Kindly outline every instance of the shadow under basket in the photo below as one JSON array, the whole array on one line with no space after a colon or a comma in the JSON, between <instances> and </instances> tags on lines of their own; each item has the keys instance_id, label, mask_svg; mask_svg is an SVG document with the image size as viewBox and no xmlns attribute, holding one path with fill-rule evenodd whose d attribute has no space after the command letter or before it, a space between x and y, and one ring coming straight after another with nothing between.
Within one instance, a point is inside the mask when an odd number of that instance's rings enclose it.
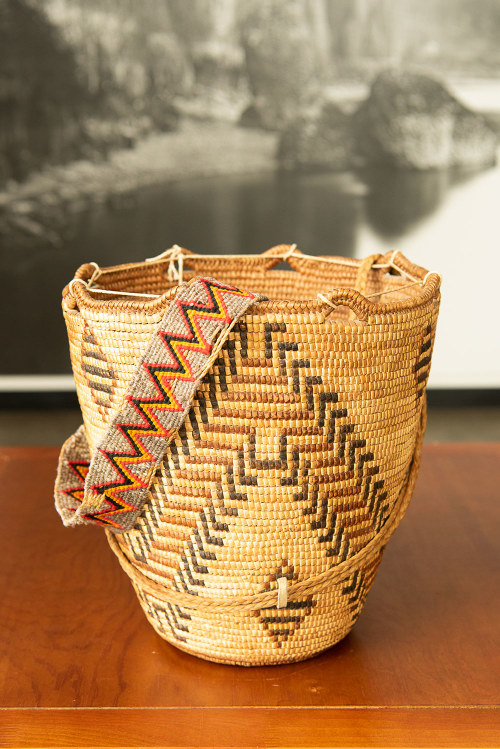
<instances>
[{"instance_id":1,"label":"shadow under basket","mask_svg":"<svg viewBox=\"0 0 500 749\"><path fill-rule=\"evenodd\" d=\"M306 256L293 245L279 245L257 256L201 256L176 246L149 261L101 269L95 263L82 266L62 295L83 425L62 448L55 492L56 506L65 524L96 523L104 526L110 545L132 582L145 615L158 634L176 647L211 661L249 666L288 663L311 657L335 644L349 632L360 613L388 541L407 510L417 475L426 419L425 395L439 306L440 276L413 264L398 252L358 259Z\"/></svg>"}]
</instances>

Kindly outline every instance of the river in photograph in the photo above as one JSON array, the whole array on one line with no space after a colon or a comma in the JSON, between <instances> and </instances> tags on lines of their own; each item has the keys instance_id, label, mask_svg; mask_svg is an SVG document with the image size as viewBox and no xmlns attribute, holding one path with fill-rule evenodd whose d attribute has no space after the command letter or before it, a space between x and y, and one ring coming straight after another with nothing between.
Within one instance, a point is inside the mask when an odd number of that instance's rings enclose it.
<instances>
[{"instance_id":1,"label":"river in photograph","mask_svg":"<svg viewBox=\"0 0 500 749\"><path fill-rule=\"evenodd\" d=\"M363 172L298 174L272 173L185 180L142 189L134 195L93 208L74 223L69 241L58 247L16 249L15 262L8 252L2 262L2 276L5 340L1 374L58 374L71 372L65 331L60 307L61 291L81 263L93 260L103 266L145 259L176 243L199 253L222 253L261 252L275 244L295 242L304 253L359 257L396 248L417 263L443 274L443 303L432 375L435 386L467 386L469 382L497 386L499 366L498 338L492 341L492 322L498 319L498 297L500 217L500 167L475 174L462 175L444 171L418 172L381 169Z\"/></svg>"}]
</instances>

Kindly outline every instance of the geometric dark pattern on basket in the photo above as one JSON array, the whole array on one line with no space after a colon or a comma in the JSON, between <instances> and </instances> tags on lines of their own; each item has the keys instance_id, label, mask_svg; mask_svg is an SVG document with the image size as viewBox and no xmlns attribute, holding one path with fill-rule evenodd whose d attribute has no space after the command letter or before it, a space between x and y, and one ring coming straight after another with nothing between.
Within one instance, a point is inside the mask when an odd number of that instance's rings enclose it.
<instances>
[{"instance_id":1,"label":"geometric dark pattern on basket","mask_svg":"<svg viewBox=\"0 0 500 749\"><path fill-rule=\"evenodd\" d=\"M281 486L295 487L292 498L303 505L303 514L316 534L318 543L333 566L357 552L356 539L363 533L363 544L383 527L390 511L383 480L377 478L379 468L365 441L356 437L356 426L349 421L347 409L340 407L338 393L321 391L322 377L308 375L309 359L300 357L300 344L294 342L283 345L279 339L286 331L286 324L265 324L265 347L263 358L252 360L248 358L245 321L241 321L234 327L235 337L228 340L205 379L205 387L199 390L188 418L169 447L162 468L163 476L176 494L177 480L189 465L201 484L206 477L207 467L198 461L190 446L207 445L211 438L218 452L232 451L234 457L220 462L214 488L216 502L210 492L200 500L196 520L179 543L178 553L166 562L166 574L173 588L196 595L205 584L204 578L235 526L239 513L238 505L247 501L248 486L258 486L266 471L281 471ZM326 489L311 467L306 451L296 442L301 430L296 426L283 426L276 455L263 461L258 459L258 441L253 426L241 426L237 435L217 433L209 413L209 403L214 416L227 414L226 402L240 402L247 410L259 408L257 394L236 390L239 372L261 366L263 362L273 371L277 370L298 397L304 421L324 443L325 453L323 464L327 469L330 488ZM254 613L277 647L281 647L313 610L315 603L310 597L300 601L290 601L285 609ZM153 500L145 506L140 523L141 533L128 541L137 564L147 569L149 555L157 556L164 542L158 540L159 517ZM171 611L162 604L151 615L162 620L178 640L184 638L189 627L188 611L179 607ZM349 594L351 610L359 609L371 578L365 574L362 580L350 581L354 588ZM269 577L268 586L277 587L276 577L295 575L293 561L283 560L280 568ZM359 518L355 526L348 522L354 510ZM289 415L294 422L297 417L296 411ZM183 529L176 525L176 536Z\"/></svg>"},{"instance_id":2,"label":"geometric dark pattern on basket","mask_svg":"<svg viewBox=\"0 0 500 749\"><path fill-rule=\"evenodd\" d=\"M432 327L429 323L425 330L423 342L421 346L419 359L416 362L414 370L417 376L417 382L418 386L417 395L419 399L425 391L426 386L430 371L431 355L431 351L433 335Z\"/></svg>"},{"instance_id":3,"label":"geometric dark pattern on basket","mask_svg":"<svg viewBox=\"0 0 500 749\"><path fill-rule=\"evenodd\" d=\"M187 292L189 298L183 299L178 295L171 305L145 356L156 354L156 360L151 361L146 358L142 363L119 417L110 425L103 446L97 451L87 479L86 494L95 497L96 509L78 514L80 518L106 525L113 530L123 530L132 528L147 497L151 476L182 421L196 387L200 365L207 361L212 349L214 333L231 323L234 317L256 300L256 295L207 279L199 279ZM172 308L175 312L174 322L176 329L164 328L164 324L172 315ZM200 299L200 288L206 293ZM158 336L163 345L158 347ZM149 394L144 397L145 388Z\"/></svg>"},{"instance_id":4,"label":"geometric dark pattern on basket","mask_svg":"<svg viewBox=\"0 0 500 749\"><path fill-rule=\"evenodd\" d=\"M346 597L346 603L350 610L353 623L356 619L359 611L363 605L373 582L382 557L383 549L381 549L380 553L364 567L355 570L344 584L342 588L342 595Z\"/></svg>"},{"instance_id":5,"label":"geometric dark pattern on basket","mask_svg":"<svg viewBox=\"0 0 500 749\"><path fill-rule=\"evenodd\" d=\"M311 595L307 595L303 600L289 601L285 608L260 610L253 612L275 645L279 649L300 627L305 618L311 614L316 602ZM297 579L298 575L294 571L294 566L289 564L287 559L284 559L274 573L270 575L268 581L264 586L263 590L275 589L277 580L284 577L291 582Z\"/></svg>"},{"instance_id":6,"label":"geometric dark pattern on basket","mask_svg":"<svg viewBox=\"0 0 500 749\"><path fill-rule=\"evenodd\" d=\"M191 620L191 616L176 604L164 603L160 606L151 599L148 600L139 587L136 588L138 597L148 609L152 620L154 624L161 634L165 630L169 629L178 642L186 642L189 630L187 625Z\"/></svg>"},{"instance_id":7,"label":"geometric dark pattern on basket","mask_svg":"<svg viewBox=\"0 0 500 749\"><path fill-rule=\"evenodd\" d=\"M335 557L338 563L347 559L351 550L352 535L347 525L343 523L343 516L347 517L354 511L358 512L359 523L370 526L374 535L380 531L388 517L390 508L387 502L387 492L383 491L384 479L374 480L379 472L379 466L373 464L374 454L366 449L366 440L351 438L355 431L355 425L348 422L346 409L333 407L328 412L328 441L332 447L332 453L325 463L337 470L333 475L338 482L355 478L355 484L322 492L321 477L308 475L311 468L310 462L306 461L302 469L302 490L293 495L295 500L308 502L309 506L304 509L304 514L310 517L310 525L312 530L318 531L318 542L325 545L325 552L328 557ZM336 404L338 399L337 393L328 393L330 403Z\"/></svg>"},{"instance_id":8,"label":"geometric dark pattern on basket","mask_svg":"<svg viewBox=\"0 0 500 749\"><path fill-rule=\"evenodd\" d=\"M92 398L97 407L98 411L105 420L112 403L116 385L116 377L115 373L109 364L103 351L90 327L86 323L82 337L81 358L81 365L84 376Z\"/></svg>"}]
</instances>

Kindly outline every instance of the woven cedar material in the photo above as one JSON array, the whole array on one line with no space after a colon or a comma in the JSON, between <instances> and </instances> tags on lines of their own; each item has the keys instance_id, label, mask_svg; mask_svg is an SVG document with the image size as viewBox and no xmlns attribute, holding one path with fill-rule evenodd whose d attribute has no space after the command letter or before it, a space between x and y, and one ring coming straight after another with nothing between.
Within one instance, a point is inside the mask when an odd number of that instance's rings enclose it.
<instances>
[{"instance_id":1,"label":"woven cedar material","mask_svg":"<svg viewBox=\"0 0 500 749\"><path fill-rule=\"evenodd\" d=\"M131 576L148 619L162 636L181 648L209 659L248 665L287 662L304 659L335 643L350 630L360 611L384 549L383 532L387 523L400 520L410 496L418 464L425 386L428 375L439 302L439 277L411 264L401 254L373 257L370 262L309 258L295 252L287 258L294 271L271 270L291 248L284 245L252 258L184 258L184 278L207 273L221 281L270 297L251 309L232 331L210 373L204 378L187 420L172 442L151 487L151 496L134 530L117 537L121 552L139 574ZM66 290L63 304L69 332L72 359L90 450L95 450L168 301L167 261L106 269L97 281L103 288L165 295L149 301L91 293L78 283ZM195 607L197 597L227 602L277 591L277 579L286 576L291 593L285 610L275 607L230 611ZM296 596L293 586L324 575L353 558L345 578ZM82 365L88 345L103 357L105 377L91 377ZM409 287L407 276L389 275L384 267L390 260L412 279L426 281ZM190 595L191 606L167 601L169 590ZM168 594L160 597L141 584L143 574ZM77 276L88 279L95 268L83 265ZM316 297L319 292L338 305L335 309ZM363 557L363 549L371 544L371 556Z\"/></svg>"},{"instance_id":2,"label":"woven cedar material","mask_svg":"<svg viewBox=\"0 0 500 749\"><path fill-rule=\"evenodd\" d=\"M102 441L95 452L85 476L84 497L76 496L69 485L62 482L62 468L56 494L56 506L67 526L88 522L102 524L117 532L132 529L148 497L151 480L172 438L185 419L200 380L210 367L232 326L251 305L261 300L261 296L220 284L211 278L198 278L179 285L145 351L138 362L125 399L109 423ZM101 354L86 350L82 357L84 371L92 377L106 375ZM95 343L93 336L86 333L86 343ZM99 391L95 382L90 389Z\"/></svg>"},{"instance_id":3,"label":"woven cedar material","mask_svg":"<svg viewBox=\"0 0 500 749\"><path fill-rule=\"evenodd\" d=\"M328 589L334 581L342 580L352 571L376 557L387 542L405 513L410 500L419 465L420 449L425 427L426 408L424 399L420 426L418 431L413 460L406 480L390 515L378 533L354 555L316 575L284 586L280 584L277 598L275 589L268 588L263 592L252 595L225 598L210 598L183 592L156 582L140 571L128 558L113 535L108 532L108 540L122 567L131 578L134 583L156 599L165 603L176 604L190 608L202 609L206 611L231 611L272 607L278 600L278 608L286 607L286 600L280 604L280 596L284 587L287 600L292 601L300 599L303 595ZM84 483L92 457L88 448L83 425L62 447L58 480L59 486L74 486L67 494L82 502ZM285 582L287 576L277 577L277 583ZM69 469L70 475L64 475Z\"/></svg>"}]
</instances>

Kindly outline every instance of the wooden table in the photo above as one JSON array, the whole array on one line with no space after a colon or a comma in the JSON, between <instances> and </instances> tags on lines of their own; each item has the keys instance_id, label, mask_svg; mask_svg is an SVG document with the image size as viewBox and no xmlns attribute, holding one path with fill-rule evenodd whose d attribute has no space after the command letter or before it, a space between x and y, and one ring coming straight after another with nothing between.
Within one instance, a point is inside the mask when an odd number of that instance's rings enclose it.
<instances>
[{"instance_id":1,"label":"wooden table","mask_svg":"<svg viewBox=\"0 0 500 749\"><path fill-rule=\"evenodd\" d=\"M426 445L418 485L407 516L390 543L363 612L352 633L337 646L317 658L293 665L247 669L207 663L174 648L159 638L144 618L127 577L120 569L100 528L64 529L51 503L57 453L56 448L4 448L0 452L2 522L1 535L0 742L1 747L137 747L161 746L276 747L500 747L499 675L500 671L500 522L500 444Z\"/></svg>"}]
</instances>

